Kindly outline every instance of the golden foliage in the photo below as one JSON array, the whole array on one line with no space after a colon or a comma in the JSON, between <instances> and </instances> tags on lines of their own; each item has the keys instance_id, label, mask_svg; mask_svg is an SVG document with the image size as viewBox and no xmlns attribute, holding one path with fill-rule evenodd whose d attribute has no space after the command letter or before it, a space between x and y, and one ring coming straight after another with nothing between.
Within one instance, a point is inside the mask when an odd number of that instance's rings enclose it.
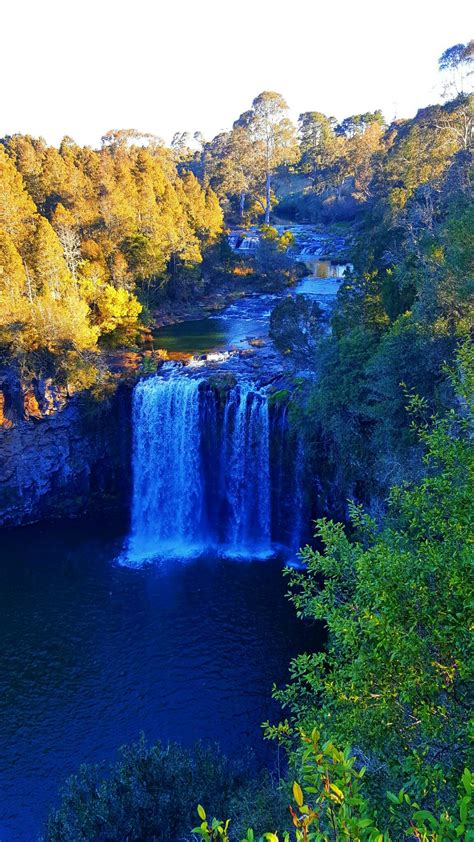
<instances>
[{"instance_id":1,"label":"golden foliage","mask_svg":"<svg viewBox=\"0 0 474 842\"><path fill-rule=\"evenodd\" d=\"M135 294L141 284L162 286L166 283L168 267L174 276L179 264L196 265L202 261L202 249L213 242L223 229L223 216L217 197L210 188L203 189L193 174L179 175L171 153L152 142L148 148L134 144L134 135L120 143L121 133L112 133L100 151L80 147L67 137L57 149L28 136L14 135L0 150L0 341L14 353L29 353L43 349L63 357L65 367L71 366L71 356L94 350L102 337L105 344L135 341L142 307ZM93 375L83 366L78 380L85 383Z\"/></svg>"}]
</instances>

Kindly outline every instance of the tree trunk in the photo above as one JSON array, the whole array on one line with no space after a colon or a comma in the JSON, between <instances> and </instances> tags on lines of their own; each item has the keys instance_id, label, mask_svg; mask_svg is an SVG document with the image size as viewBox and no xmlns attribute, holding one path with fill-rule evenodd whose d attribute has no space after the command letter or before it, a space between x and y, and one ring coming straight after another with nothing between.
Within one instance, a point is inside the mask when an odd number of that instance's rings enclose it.
<instances>
[{"instance_id":1,"label":"tree trunk","mask_svg":"<svg viewBox=\"0 0 474 842\"><path fill-rule=\"evenodd\" d=\"M245 205L246 197L245 191L240 193L239 202L239 208L240 220L243 221Z\"/></svg>"},{"instance_id":2,"label":"tree trunk","mask_svg":"<svg viewBox=\"0 0 474 842\"><path fill-rule=\"evenodd\" d=\"M266 178L265 195L265 224L269 225L270 221L271 201L271 173L267 172Z\"/></svg>"}]
</instances>

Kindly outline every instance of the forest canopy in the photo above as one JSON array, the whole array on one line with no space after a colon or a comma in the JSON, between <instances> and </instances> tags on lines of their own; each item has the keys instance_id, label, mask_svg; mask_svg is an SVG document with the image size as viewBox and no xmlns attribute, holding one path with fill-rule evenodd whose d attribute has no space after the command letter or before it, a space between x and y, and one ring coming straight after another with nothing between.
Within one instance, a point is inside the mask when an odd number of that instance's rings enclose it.
<instances>
[{"instance_id":1,"label":"forest canopy","mask_svg":"<svg viewBox=\"0 0 474 842\"><path fill-rule=\"evenodd\" d=\"M100 150L80 146L66 135L57 149L32 136L12 135L0 140L0 345L26 372L37 373L52 367L58 376L86 387L94 377L97 349L134 346L142 323L150 321L150 309L167 297L193 296L204 271L207 256L222 239L225 224L270 223L271 215L310 223L355 222L361 230L353 257L358 276L376 269L385 312L377 315L378 324L409 309L417 283L414 256L400 273L410 239L415 253L439 223L440 209L468 194L474 114L473 96L467 92L473 55L471 42L446 49L438 64L445 78L445 103L421 109L413 119L387 123L381 111L349 115L340 121L317 110L303 112L294 126L284 97L275 91L262 91L235 121L231 130L207 141L201 134L176 133L169 149L154 135L129 129L111 130L103 136ZM281 255L276 261L264 235L258 270L262 278L282 268ZM428 263L444 259L434 246ZM285 270L289 282L293 273Z\"/></svg>"},{"instance_id":2,"label":"forest canopy","mask_svg":"<svg viewBox=\"0 0 474 842\"><path fill-rule=\"evenodd\" d=\"M0 146L0 342L16 356L34 355L42 361L49 353L63 361L84 359L102 346L133 344L137 334L138 320L151 289L167 290L181 270L201 264L204 251L219 237L224 223L218 200L210 187L202 187L191 172L179 174L171 153L152 141L146 147L138 144L144 139L132 132L118 131L105 136L100 151L77 146L70 138L64 138L58 150L39 139L17 135L4 139Z\"/></svg>"}]
</instances>

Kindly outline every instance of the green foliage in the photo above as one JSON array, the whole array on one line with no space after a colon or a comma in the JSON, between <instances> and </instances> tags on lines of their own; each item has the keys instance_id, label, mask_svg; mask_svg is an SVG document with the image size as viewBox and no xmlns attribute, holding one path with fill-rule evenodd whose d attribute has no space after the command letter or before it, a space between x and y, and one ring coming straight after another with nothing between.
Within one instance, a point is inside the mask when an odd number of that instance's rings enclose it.
<instances>
[{"instance_id":1,"label":"green foliage","mask_svg":"<svg viewBox=\"0 0 474 842\"><path fill-rule=\"evenodd\" d=\"M340 743L352 745L358 756L365 758L371 774L386 775L392 780L406 780L420 803L435 794L433 804L452 805L454 786L465 764L469 735L469 681L471 673L469 619L472 606L469 589L474 533L472 502L474 456L469 434L468 399L460 416L452 412L419 432L425 448L425 476L419 483L392 488L386 518L381 527L357 505L350 508L354 539L347 536L343 526L324 519L317 523L317 538L325 550L303 549L304 571L287 571L291 587L291 597L301 618L324 621L329 634L326 652L298 656L291 665L291 685L274 694L306 731L315 720L322 721L324 732ZM462 372L472 361L472 349L465 348L461 358ZM412 398L411 407L423 415L427 403ZM465 393L468 383L464 373L460 373ZM375 783L371 795L378 800Z\"/></svg>"},{"instance_id":2,"label":"green foliage","mask_svg":"<svg viewBox=\"0 0 474 842\"><path fill-rule=\"evenodd\" d=\"M198 805L197 810L200 819L202 820L200 825L194 828L192 832L203 840L203 842L213 842L213 840L221 840L221 842L229 842L228 829L229 828L230 820L228 820L224 823L214 818L209 826L204 808L200 805Z\"/></svg>"},{"instance_id":3,"label":"green foliage","mask_svg":"<svg viewBox=\"0 0 474 842\"><path fill-rule=\"evenodd\" d=\"M318 302L312 301L303 296L288 297L273 307L270 318L270 335L278 348L284 353L296 352L307 357L314 349L318 335L323 333L324 314Z\"/></svg>"},{"instance_id":4,"label":"green foliage","mask_svg":"<svg viewBox=\"0 0 474 842\"><path fill-rule=\"evenodd\" d=\"M314 728L309 738L302 734L301 775L302 784L295 780L292 785L293 805L288 805L294 831L265 832L258 837L250 827L240 842L323 842L342 840L357 842L388 842L393 839L410 837L425 842L445 842L458 839L472 840L474 836L473 776L467 768L463 772L459 788L459 794L453 811L443 810L438 814L422 809L402 788L397 796L388 791L386 797L390 807L386 829L379 829L372 809L364 793L365 767L356 768L356 759L349 749L340 752L330 741L321 745L319 731ZM214 818L209 825L203 806L198 805L198 814L202 822L192 832L206 842L238 840L229 821L223 822Z\"/></svg>"},{"instance_id":5,"label":"green foliage","mask_svg":"<svg viewBox=\"0 0 474 842\"><path fill-rule=\"evenodd\" d=\"M251 775L248 767L229 763L217 749L206 748L198 744L192 752L176 744L148 746L142 738L139 742L122 748L120 759L107 768L83 765L77 774L68 779L63 791L61 805L49 815L45 837L46 842L138 842L145 839L166 842L181 838L190 830L195 803L205 802L215 814L227 812L231 806L232 798L243 793Z\"/></svg>"},{"instance_id":6,"label":"green foliage","mask_svg":"<svg viewBox=\"0 0 474 842\"><path fill-rule=\"evenodd\" d=\"M444 840L453 840L464 839L468 842L474 838L474 807L473 803L474 787L474 776L467 767L463 772L458 789L458 796L452 812L446 809L437 814L430 810L422 809L402 788L397 795L391 792L387 792L387 797L391 804L391 814L398 818L401 813L405 820L404 834L408 836L412 836L424 842L444 842Z\"/></svg>"},{"instance_id":7,"label":"green foliage","mask_svg":"<svg viewBox=\"0 0 474 842\"><path fill-rule=\"evenodd\" d=\"M474 227L473 207L468 185L470 177L468 160L462 155L445 161L442 175L414 189L402 208L387 210L389 184L380 184L380 198L363 220L353 247L354 272L343 280L332 319L333 333L319 342L313 360L318 375L312 387L301 396L300 427L313 468L340 499L351 497L364 502L385 499L390 485L408 476L420 476L419 449L409 427L401 382L427 400L430 412L442 412L455 404L452 387L444 369L473 325L473 249ZM426 150L419 153L425 161ZM434 131L425 125L424 132Z\"/></svg>"}]
</instances>

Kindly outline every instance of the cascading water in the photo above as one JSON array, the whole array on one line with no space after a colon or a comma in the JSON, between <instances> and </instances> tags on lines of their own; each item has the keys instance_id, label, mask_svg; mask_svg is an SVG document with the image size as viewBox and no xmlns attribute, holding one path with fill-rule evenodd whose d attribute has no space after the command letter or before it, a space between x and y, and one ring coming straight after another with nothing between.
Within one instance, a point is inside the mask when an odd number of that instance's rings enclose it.
<instances>
[{"instance_id":1,"label":"cascading water","mask_svg":"<svg viewBox=\"0 0 474 842\"><path fill-rule=\"evenodd\" d=\"M141 381L135 388L133 400L133 489L131 533L125 560L131 564L159 556L183 556L197 553L211 546L232 555L253 557L270 554L272 537L269 404L267 394L250 383L241 383L221 395L203 380L180 375L167 380L159 377Z\"/></svg>"},{"instance_id":2,"label":"cascading water","mask_svg":"<svg viewBox=\"0 0 474 842\"><path fill-rule=\"evenodd\" d=\"M157 553L180 554L199 544L202 537L202 475L199 391L200 380L181 377L167 380L159 379L141 381L135 388L133 398L133 479L132 528L128 554L130 560L138 560L151 557Z\"/></svg>"},{"instance_id":3,"label":"cascading water","mask_svg":"<svg viewBox=\"0 0 474 842\"><path fill-rule=\"evenodd\" d=\"M302 545L303 531L303 515L305 511L304 488L304 478L303 474L304 458L303 446L300 434L297 438L295 468L293 476L294 483L293 500L293 505L294 513L290 545L296 553Z\"/></svg>"},{"instance_id":4,"label":"cascading water","mask_svg":"<svg viewBox=\"0 0 474 842\"><path fill-rule=\"evenodd\" d=\"M229 509L229 519L226 537L230 550L239 552L251 549L255 552L270 551L271 541L270 474L269 413L267 396L261 391L257 391L247 382L232 389L226 402L223 429L223 443L222 478Z\"/></svg>"}]
</instances>

